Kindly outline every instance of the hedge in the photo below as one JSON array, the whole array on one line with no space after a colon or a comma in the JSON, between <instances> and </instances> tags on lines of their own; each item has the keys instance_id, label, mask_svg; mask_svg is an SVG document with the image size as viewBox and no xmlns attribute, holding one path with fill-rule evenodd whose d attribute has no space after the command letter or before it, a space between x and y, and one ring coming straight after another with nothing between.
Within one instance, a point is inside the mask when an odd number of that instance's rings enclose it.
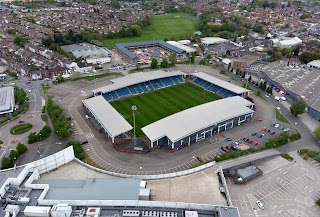
<instances>
[{"instance_id":1,"label":"hedge","mask_svg":"<svg viewBox=\"0 0 320 217\"><path fill-rule=\"evenodd\" d=\"M84 160L85 158L85 152L80 143L80 141L68 141L66 145L66 147L73 146L75 157L79 159L80 160Z\"/></svg>"},{"instance_id":2,"label":"hedge","mask_svg":"<svg viewBox=\"0 0 320 217\"><path fill-rule=\"evenodd\" d=\"M10 131L11 134L16 135L24 133L32 129L32 124L28 123L22 123L24 124L19 124L11 128Z\"/></svg>"},{"instance_id":3,"label":"hedge","mask_svg":"<svg viewBox=\"0 0 320 217\"><path fill-rule=\"evenodd\" d=\"M283 154L281 154L282 157L290 161L294 160L293 159L293 157L287 153Z\"/></svg>"},{"instance_id":4,"label":"hedge","mask_svg":"<svg viewBox=\"0 0 320 217\"><path fill-rule=\"evenodd\" d=\"M39 131L38 135L36 132L34 132L30 133L28 137L28 144L33 144L31 143L42 141L49 137L51 134L51 130L50 126L46 125Z\"/></svg>"}]
</instances>

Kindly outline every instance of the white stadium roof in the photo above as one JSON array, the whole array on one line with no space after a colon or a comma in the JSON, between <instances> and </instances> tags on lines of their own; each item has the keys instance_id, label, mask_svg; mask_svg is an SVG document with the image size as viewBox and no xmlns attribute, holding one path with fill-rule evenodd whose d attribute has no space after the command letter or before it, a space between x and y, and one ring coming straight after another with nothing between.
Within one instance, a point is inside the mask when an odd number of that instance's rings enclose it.
<instances>
[{"instance_id":1,"label":"white stadium roof","mask_svg":"<svg viewBox=\"0 0 320 217\"><path fill-rule=\"evenodd\" d=\"M94 94L100 92L105 93L122 88L128 86L132 85L151 80L168 77L179 75L184 75L184 73L182 72L166 72L162 70L158 70L154 71L146 72L133 73L135 74L130 74L126 76L111 80L113 84L93 90Z\"/></svg>"},{"instance_id":2,"label":"white stadium roof","mask_svg":"<svg viewBox=\"0 0 320 217\"><path fill-rule=\"evenodd\" d=\"M241 94L247 92L248 92L248 90L239 86L233 84L209 75L201 72L197 72L199 73L194 73L193 75L204 80L216 85L230 91L235 93L237 94Z\"/></svg>"},{"instance_id":3,"label":"white stadium roof","mask_svg":"<svg viewBox=\"0 0 320 217\"><path fill-rule=\"evenodd\" d=\"M166 43L170 44L183 50L187 53L189 53L196 52L196 49L185 45L182 43L181 43L174 41L167 41Z\"/></svg>"},{"instance_id":4,"label":"white stadium roof","mask_svg":"<svg viewBox=\"0 0 320 217\"><path fill-rule=\"evenodd\" d=\"M207 103L194 107L188 109L180 112L159 120L153 123L142 128L142 130L146 135L152 142L165 136L167 136L173 143L187 136L213 125L236 117L255 112L246 106L252 105L252 103L239 96L235 96Z\"/></svg>"},{"instance_id":5,"label":"white stadium roof","mask_svg":"<svg viewBox=\"0 0 320 217\"><path fill-rule=\"evenodd\" d=\"M0 114L4 114L8 113L13 112L14 108L14 87L12 86L6 86L8 87L4 87L0 88Z\"/></svg>"},{"instance_id":6,"label":"white stadium roof","mask_svg":"<svg viewBox=\"0 0 320 217\"><path fill-rule=\"evenodd\" d=\"M105 100L103 96L100 95L95 97L84 100L83 99L83 104L88 108L93 115L98 121L101 125L113 138L126 132L127 132L134 128L126 121L124 117L120 114Z\"/></svg>"},{"instance_id":7,"label":"white stadium roof","mask_svg":"<svg viewBox=\"0 0 320 217\"><path fill-rule=\"evenodd\" d=\"M201 38L201 43L206 45L210 45L220 43L226 42L229 40L217 37L204 37L206 38Z\"/></svg>"}]
</instances>

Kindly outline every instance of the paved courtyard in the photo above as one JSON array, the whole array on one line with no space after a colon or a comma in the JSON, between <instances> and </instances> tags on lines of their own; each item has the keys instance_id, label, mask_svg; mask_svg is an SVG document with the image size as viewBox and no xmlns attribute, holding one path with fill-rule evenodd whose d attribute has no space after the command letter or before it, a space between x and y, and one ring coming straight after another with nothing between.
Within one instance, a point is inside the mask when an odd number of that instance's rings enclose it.
<instances>
[{"instance_id":1,"label":"paved courtyard","mask_svg":"<svg viewBox=\"0 0 320 217\"><path fill-rule=\"evenodd\" d=\"M257 166L263 170L263 175L243 185L235 185L232 180L228 179L227 181L233 205L238 207L240 212L241 216L254 216L258 217L265 216L278 216L313 217L320 216L320 207L314 203L315 201L320 198L320 188L319 184L320 180L320 164L314 161L306 161L304 160L294 152L290 154L294 157L294 161L290 162L280 157L279 157ZM257 199L261 201L265 208L261 210L256 204Z\"/></svg>"}]
</instances>

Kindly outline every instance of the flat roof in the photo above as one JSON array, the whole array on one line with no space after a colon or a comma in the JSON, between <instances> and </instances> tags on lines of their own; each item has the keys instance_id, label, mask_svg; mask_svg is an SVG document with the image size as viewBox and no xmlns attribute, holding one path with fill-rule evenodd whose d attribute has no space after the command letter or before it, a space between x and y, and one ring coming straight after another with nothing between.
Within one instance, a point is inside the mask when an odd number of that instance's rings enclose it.
<instances>
[{"instance_id":1,"label":"flat roof","mask_svg":"<svg viewBox=\"0 0 320 217\"><path fill-rule=\"evenodd\" d=\"M175 142L187 136L200 130L219 123L223 121L243 115L255 112L246 106L254 105L252 103L239 96L235 96L207 103L194 107L185 110L162 119L155 122L142 128L142 130L148 138L152 141L154 141L163 137L166 136L173 142Z\"/></svg>"},{"instance_id":2,"label":"flat roof","mask_svg":"<svg viewBox=\"0 0 320 217\"><path fill-rule=\"evenodd\" d=\"M4 87L0 88L0 114L9 113L7 112L12 112L14 108L14 87L12 86L6 86L8 87Z\"/></svg>"},{"instance_id":3,"label":"flat roof","mask_svg":"<svg viewBox=\"0 0 320 217\"><path fill-rule=\"evenodd\" d=\"M34 180L32 184L49 184L50 188L44 198L50 200L139 200L140 179L125 178L110 179L106 178L105 179L93 178L94 179L76 180Z\"/></svg>"},{"instance_id":4,"label":"flat roof","mask_svg":"<svg viewBox=\"0 0 320 217\"><path fill-rule=\"evenodd\" d=\"M167 41L166 43L170 44L183 50L187 52L185 53L189 53L196 52L196 49L183 44L179 42L173 41Z\"/></svg>"},{"instance_id":5,"label":"flat roof","mask_svg":"<svg viewBox=\"0 0 320 217\"><path fill-rule=\"evenodd\" d=\"M18 177L25 167L25 165L23 166L17 167L15 171L13 168L5 170L0 170L0 188L1 188L8 178L14 178Z\"/></svg>"},{"instance_id":6,"label":"flat roof","mask_svg":"<svg viewBox=\"0 0 320 217\"><path fill-rule=\"evenodd\" d=\"M229 40L217 37L203 37L205 38L201 38L201 43L208 45L219 43L227 42Z\"/></svg>"},{"instance_id":7,"label":"flat roof","mask_svg":"<svg viewBox=\"0 0 320 217\"><path fill-rule=\"evenodd\" d=\"M169 49L179 54L183 53L184 52L183 50L165 42L162 40L150 40L150 41L132 42L124 43L120 43L116 44L116 48L123 52L126 55L130 58L133 59L137 56L131 52L128 48L133 47L145 46L152 45L160 45Z\"/></svg>"},{"instance_id":8,"label":"flat roof","mask_svg":"<svg viewBox=\"0 0 320 217\"><path fill-rule=\"evenodd\" d=\"M320 60L314 60L308 63L307 64L307 65L315 67L320 68Z\"/></svg>"},{"instance_id":9,"label":"flat roof","mask_svg":"<svg viewBox=\"0 0 320 217\"><path fill-rule=\"evenodd\" d=\"M84 100L83 99L83 103L90 111L95 117L102 126L113 138L123 133L130 131L130 130L134 128L126 121L124 117L115 110L107 101L102 95Z\"/></svg>"},{"instance_id":10,"label":"flat roof","mask_svg":"<svg viewBox=\"0 0 320 217\"><path fill-rule=\"evenodd\" d=\"M95 93L99 92L106 93L111 91L120 89L124 87L129 86L143 82L151 80L153 80L168 77L180 75L184 75L184 73L179 71L173 72L166 72L162 70L155 70L157 71L152 71L135 73L122 77L111 80L113 84L99 88L95 90L91 90Z\"/></svg>"},{"instance_id":11,"label":"flat roof","mask_svg":"<svg viewBox=\"0 0 320 217\"><path fill-rule=\"evenodd\" d=\"M230 91L235 93L237 94L241 94L246 92L250 92L248 90L237 85L231 83L209 75L202 72L197 72L199 73L194 73L193 75L204 80L216 85Z\"/></svg>"}]
</instances>

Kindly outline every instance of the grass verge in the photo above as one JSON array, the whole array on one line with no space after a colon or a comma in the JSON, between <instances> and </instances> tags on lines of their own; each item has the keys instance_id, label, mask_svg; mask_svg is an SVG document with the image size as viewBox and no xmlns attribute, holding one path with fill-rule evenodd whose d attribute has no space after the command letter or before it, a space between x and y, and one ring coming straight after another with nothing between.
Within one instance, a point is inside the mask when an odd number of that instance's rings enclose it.
<instances>
[{"instance_id":1,"label":"grass verge","mask_svg":"<svg viewBox=\"0 0 320 217\"><path fill-rule=\"evenodd\" d=\"M11 134L16 135L22 134L26 132L27 132L32 129L32 124L28 123L22 123L24 124L19 124L11 128L10 131Z\"/></svg>"},{"instance_id":2,"label":"grass verge","mask_svg":"<svg viewBox=\"0 0 320 217\"><path fill-rule=\"evenodd\" d=\"M46 114L42 114L44 115L41 115L41 119L46 122L48 121L48 116Z\"/></svg>"},{"instance_id":3,"label":"grass verge","mask_svg":"<svg viewBox=\"0 0 320 217\"><path fill-rule=\"evenodd\" d=\"M287 153L283 154L281 154L282 157L290 161L294 160L293 159L293 157Z\"/></svg>"},{"instance_id":4,"label":"grass verge","mask_svg":"<svg viewBox=\"0 0 320 217\"><path fill-rule=\"evenodd\" d=\"M276 118L277 120L285 123L289 123L289 122L278 110L274 110L276 111Z\"/></svg>"}]
</instances>

